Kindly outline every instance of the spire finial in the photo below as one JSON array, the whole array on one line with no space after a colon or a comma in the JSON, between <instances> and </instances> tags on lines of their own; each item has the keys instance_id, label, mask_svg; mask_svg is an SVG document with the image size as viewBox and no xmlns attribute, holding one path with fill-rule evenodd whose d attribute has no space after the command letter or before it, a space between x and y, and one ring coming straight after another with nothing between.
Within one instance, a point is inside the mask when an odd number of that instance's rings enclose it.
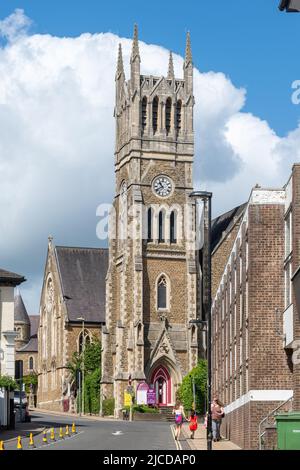
<instances>
[{"instance_id":1,"label":"spire finial","mask_svg":"<svg viewBox=\"0 0 300 470\"><path fill-rule=\"evenodd\" d=\"M174 68L172 52L170 50L169 60L168 73L168 77L166 78L170 79L174 79L175 75L174 72Z\"/></svg>"},{"instance_id":2,"label":"spire finial","mask_svg":"<svg viewBox=\"0 0 300 470\"><path fill-rule=\"evenodd\" d=\"M134 33L132 49L132 59L133 59L137 56L139 56L139 51L138 34L138 27L136 23L134 26Z\"/></svg>"},{"instance_id":3,"label":"spire finial","mask_svg":"<svg viewBox=\"0 0 300 470\"><path fill-rule=\"evenodd\" d=\"M119 78L121 74L124 74L123 58L122 55L122 47L121 43L119 43L118 56L117 68L116 77Z\"/></svg>"},{"instance_id":4,"label":"spire finial","mask_svg":"<svg viewBox=\"0 0 300 470\"><path fill-rule=\"evenodd\" d=\"M191 42L190 33L189 31L187 32L186 41L185 59L185 64L192 63L192 59Z\"/></svg>"}]
</instances>

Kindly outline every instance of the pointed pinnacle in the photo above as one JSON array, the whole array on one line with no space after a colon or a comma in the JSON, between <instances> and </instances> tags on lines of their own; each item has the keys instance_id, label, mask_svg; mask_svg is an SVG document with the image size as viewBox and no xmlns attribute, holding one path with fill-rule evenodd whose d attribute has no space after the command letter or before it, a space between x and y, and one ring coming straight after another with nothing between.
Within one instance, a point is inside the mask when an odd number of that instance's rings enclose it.
<instances>
[{"instance_id":1,"label":"pointed pinnacle","mask_svg":"<svg viewBox=\"0 0 300 470\"><path fill-rule=\"evenodd\" d=\"M185 63L188 64L190 62L192 62L191 42L190 34L189 30L187 33L186 42L185 59Z\"/></svg>"},{"instance_id":2,"label":"pointed pinnacle","mask_svg":"<svg viewBox=\"0 0 300 470\"><path fill-rule=\"evenodd\" d=\"M173 79L175 76L174 72L174 68L172 52L170 51L169 60L168 73L168 77L166 78L170 79Z\"/></svg>"},{"instance_id":3,"label":"pointed pinnacle","mask_svg":"<svg viewBox=\"0 0 300 470\"><path fill-rule=\"evenodd\" d=\"M122 55L122 47L120 42L118 52L117 73L117 77L121 76L120 75L120 74L124 74L123 58Z\"/></svg>"},{"instance_id":4,"label":"pointed pinnacle","mask_svg":"<svg viewBox=\"0 0 300 470\"><path fill-rule=\"evenodd\" d=\"M132 58L136 58L134 57L139 56L139 51L138 34L138 27L136 23L134 26L134 33L132 49Z\"/></svg>"}]
</instances>

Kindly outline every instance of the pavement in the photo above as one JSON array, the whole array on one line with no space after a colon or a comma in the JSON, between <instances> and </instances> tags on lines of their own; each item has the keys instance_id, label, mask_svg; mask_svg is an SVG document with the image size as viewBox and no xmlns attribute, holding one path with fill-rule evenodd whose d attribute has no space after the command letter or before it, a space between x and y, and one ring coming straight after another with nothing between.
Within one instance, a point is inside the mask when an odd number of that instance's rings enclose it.
<instances>
[{"instance_id":1,"label":"pavement","mask_svg":"<svg viewBox=\"0 0 300 470\"><path fill-rule=\"evenodd\" d=\"M202 423L198 423L198 428L193 439L190 438L191 434L188 423L182 426L182 435L181 439L184 438L191 450L207 450L206 428L204 427ZM226 439L222 438L221 441L212 443L212 450L242 450L232 442Z\"/></svg>"},{"instance_id":2,"label":"pavement","mask_svg":"<svg viewBox=\"0 0 300 470\"><path fill-rule=\"evenodd\" d=\"M1 430L0 433L0 441L4 441L5 442L13 440L20 436L23 438L30 435L31 432L34 436L44 431L44 426L40 423L36 422L32 422L30 423L16 423L15 429L13 430Z\"/></svg>"}]
</instances>

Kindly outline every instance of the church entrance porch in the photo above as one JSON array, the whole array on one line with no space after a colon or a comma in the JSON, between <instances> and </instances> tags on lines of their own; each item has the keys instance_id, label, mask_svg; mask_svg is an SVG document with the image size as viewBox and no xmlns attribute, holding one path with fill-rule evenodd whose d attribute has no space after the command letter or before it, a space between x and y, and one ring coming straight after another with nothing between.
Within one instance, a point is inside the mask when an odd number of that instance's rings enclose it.
<instances>
[{"instance_id":1,"label":"church entrance porch","mask_svg":"<svg viewBox=\"0 0 300 470\"><path fill-rule=\"evenodd\" d=\"M167 406L172 404L172 379L170 374L168 370L164 365L159 365L153 372L151 376L151 385L154 389L156 393L156 404L161 407L163 406Z\"/></svg>"}]
</instances>

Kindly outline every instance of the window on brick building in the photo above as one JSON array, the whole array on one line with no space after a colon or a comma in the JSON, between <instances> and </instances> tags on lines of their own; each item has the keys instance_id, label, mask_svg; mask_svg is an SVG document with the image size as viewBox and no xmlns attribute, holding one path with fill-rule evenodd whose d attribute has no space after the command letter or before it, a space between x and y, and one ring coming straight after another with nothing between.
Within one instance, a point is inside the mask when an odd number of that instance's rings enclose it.
<instances>
[{"instance_id":1,"label":"window on brick building","mask_svg":"<svg viewBox=\"0 0 300 470\"><path fill-rule=\"evenodd\" d=\"M166 102L165 117L166 130L167 134L170 132L171 128L171 122L172 106L172 102L171 98L168 98Z\"/></svg>"},{"instance_id":2,"label":"window on brick building","mask_svg":"<svg viewBox=\"0 0 300 470\"><path fill-rule=\"evenodd\" d=\"M158 97L155 97L153 101L152 108L152 121L153 133L156 133L158 126L158 106L159 104Z\"/></svg>"},{"instance_id":3,"label":"window on brick building","mask_svg":"<svg viewBox=\"0 0 300 470\"><path fill-rule=\"evenodd\" d=\"M145 96L142 101L142 110L141 117L142 131L144 132L146 128L147 124L147 99Z\"/></svg>"},{"instance_id":4,"label":"window on brick building","mask_svg":"<svg viewBox=\"0 0 300 470\"><path fill-rule=\"evenodd\" d=\"M292 273L292 264L290 259L289 262L286 263L285 268L285 308L288 308L292 301L292 283L291 279Z\"/></svg>"},{"instance_id":5,"label":"window on brick building","mask_svg":"<svg viewBox=\"0 0 300 470\"><path fill-rule=\"evenodd\" d=\"M181 128L181 117L182 103L180 100L177 102L176 109L176 126L177 132L180 132Z\"/></svg>"},{"instance_id":6,"label":"window on brick building","mask_svg":"<svg viewBox=\"0 0 300 470\"><path fill-rule=\"evenodd\" d=\"M30 357L29 360L29 369L31 372L34 368L34 361L33 357Z\"/></svg>"},{"instance_id":7,"label":"window on brick building","mask_svg":"<svg viewBox=\"0 0 300 470\"><path fill-rule=\"evenodd\" d=\"M285 258L287 258L290 254L292 250L292 211L290 210L287 214L285 218Z\"/></svg>"},{"instance_id":8,"label":"window on brick building","mask_svg":"<svg viewBox=\"0 0 300 470\"><path fill-rule=\"evenodd\" d=\"M160 309L167 309L168 295L167 288L168 290L167 280L166 278L163 274L159 279L157 283L157 308Z\"/></svg>"},{"instance_id":9,"label":"window on brick building","mask_svg":"<svg viewBox=\"0 0 300 470\"><path fill-rule=\"evenodd\" d=\"M158 239L159 243L164 243L165 239L165 212L166 211L162 210L159 212L159 216Z\"/></svg>"},{"instance_id":10,"label":"window on brick building","mask_svg":"<svg viewBox=\"0 0 300 470\"><path fill-rule=\"evenodd\" d=\"M177 222L177 216L176 211L172 211L170 217L170 243L177 243L177 226L176 228Z\"/></svg>"},{"instance_id":11,"label":"window on brick building","mask_svg":"<svg viewBox=\"0 0 300 470\"><path fill-rule=\"evenodd\" d=\"M151 206L148 210L147 215L147 236L148 242L152 242L153 238L152 237L152 226L153 212Z\"/></svg>"}]
</instances>

